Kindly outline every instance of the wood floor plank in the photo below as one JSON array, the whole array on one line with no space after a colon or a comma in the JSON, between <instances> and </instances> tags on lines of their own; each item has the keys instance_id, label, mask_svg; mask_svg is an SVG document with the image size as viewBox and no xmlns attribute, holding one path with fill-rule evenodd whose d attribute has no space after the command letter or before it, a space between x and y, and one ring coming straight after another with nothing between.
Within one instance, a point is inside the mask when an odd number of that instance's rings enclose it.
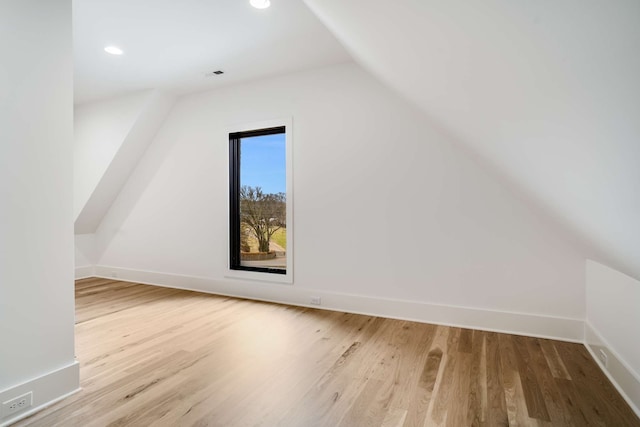
<instances>
[{"instance_id":1,"label":"wood floor plank","mask_svg":"<svg viewBox=\"0 0 640 427\"><path fill-rule=\"evenodd\" d=\"M292 427L335 426L532 426L569 425L640 426L640 422L582 345L502 334L253 301L103 279L81 279L76 284L76 353L79 360L82 391L20 422L16 426L68 427L141 426L278 426Z\"/></svg>"},{"instance_id":2,"label":"wood floor plank","mask_svg":"<svg viewBox=\"0 0 640 427\"><path fill-rule=\"evenodd\" d=\"M332 366L324 373L313 387L286 415L279 423L279 425L322 425L328 421L332 420L331 412L336 407L346 411L357 395L356 391L360 391L366 382L359 373L362 368L361 364L363 357L359 355L367 352L362 349L362 341L354 341L336 360ZM363 332L363 336L374 340L381 327L389 327L390 323L386 323L380 319L374 319ZM367 357L375 357L375 353Z\"/></svg>"},{"instance_id":3,"label":"wood floor plank","mask_svg":"<svg viewBox=\"0 0 640 427\"><path fill-rule=\"evenodd\" d=\"M432 407L431 416L429 421L434 425L445 425L448 411L452 405L449 405L450 397L454 386L456 369L458 361L457 349L459 340L460 329L456 328L442 327L447 334L447 343L445 348L446 354L444 358L444 364L439 382L438 391L434 399L434 403Z\"/></svg>"},{"instance_id":4,"label":"wood floor plank","mask_svg":"<svg viewBox=\"0 0 640 427\"><path fill-rule=\"evenodd\" d=\"M552 341L547 339L539 339L542 352L554 378L559 378L563 379L572 380L563 362L558 353L557 349Z\"/></svg>"},{"instance_id":5,"label":"wood floor plank","mask_svg":"<svg viewBox=\"0 0 640 427\"><path fill-rule=\"evenodd\" d=\"M506 407L506 400L505 396L503 375L501 367L501 359L498 342L498 334L493 332L486 333L486 363L487 369L486 373L487 379L487 400L488 404L487 415L487 425L492 426L507 426L509 425Z\"/></svg>"},{"instance_id":6,"label":"wood floor plank","mask_svg":"<svg viewBox=\"0 0 640 427\"><path fill-rule=\"evenodd\" d=\"M518 363L519 372L529 417L543 421L550 422L551 420L536 376L527 345L527 337L515 336L513 338L516 359Z\"/></svg>"},{"instance_id":7,"label":"wood floor plank","mask_svg":"<svg viewBox=\"0 0 640 427\"><path fill-rule=\"evenodd\" d=\"M473 330L469 329L461 329L460 334L457 351L463 353L472 353L472 344Z\"/></svg>"},{"instance_id":8,"label":"wood floor plank","mask_svg":"<svg viewBox=\"0 0 640 427\"><path fill-rule=\"evenodd\" d=\"M436 357L440 357L440 363L438 364L438 368L426 415L424 425L436 425L445 423L444 417L439 416L439 410L436 406L436 399L440 392L441 387L447 388L448 384L443 384L443 380L444 374L447 364L448 349L447 346L450 331L448 327L439 325L436 330L429 352L430 357L432 354ZM436 417L434 417L434 411L436 411Z\"/></svg>"},{"instance_id":9,"label":"wood floor plank","mask_svg":"<svg viewBox=\"0 0 640 427\"><path fill-rule=\"evenodd\" d=\"M502 370L503 374L503 383L505 391L505 398L509 423L510 426L536 426L541 424L538 420L530 418L528 413L520 376L518 363L516 357L514 344L511 335L500 334L499 339L499 349L501 357Z\"/></svg>"},{"instance_id":10,"label":"wood floor plank","mask_svg":"<svg viewBox=\"0 0 640 427\"><path fill-rule=\"evenodd\" d=\"M469 397L469 393L472 355L466 352L458 352L456 366L454 373L454 381L452 390L449 398L450 402L447 412L447 426L461 426L465 424L467 417Z\"/></svg>"},{"instance_id":11,"label":"wood floor plank","mask_svg":"<svg viewBox=\"0 0 640 427\"><path fill-rule=\"evenodd\" d=\"M404 384L408 390L415 389L418 385L416 375L420 366L423 362L423 353L428 347L432 333L429 329L416 327L414 322L396 322L397 326L388 339L387 350L365 375L369 379L363 391L341 421L341 425L346 426L356 425L361 422L367 425L382 425L390 409L398 407L408 407L407 393L397 393L397 384Z\"/></svg>"},{"instance_id":12,"label":"wood floor plank","mask_svg":"<svg viewBox=\"0 0 640 427\"><path fill-rule=\"evenodd\" d=\"M610 420L617 420L617 425L626 426L635 426L640 422L633 412L629 412L626 403L620 397L614 387L594 362L584 346L570 343L556 342L556 347L572 379L571 383L575 389L578 397L577 402L590 424L597 425L613 425Z\"/></svg>"},{"instance_id":13,"label":"wood floor plank","mask_svg":"<svg viewBox=\"0 0 640 427\"><path fill-rule=\"evenodd\" d=\"M486 426L487 394L486 369L486 333L483 331L472 331L472 357L470 375L470 379L467 416L466 425L473 426Z\"/></svg>"},{"instance_id":14,"label":"wood floor plank","mask_svg":"<svg viewBox=\"0 0 640 427\"><path fill-rule=\"evenodd\" d=\"M391 322L386 322L367 340L363 340L362 350L358 356L351 361L357 365L358 369L354 371L354 375L351 378L350 384L342 391L338 391L338 397L329 408L323 420L322 426L333 427L340 424L342 420L349 412L352 406L356 403L358 398L366 389L366 385L375 373L385 369L384 358L388 353L394 335L398 333L403 323L402 321L394 320ZM363 419L367 416L364 414L361 415Z\"/></svg>"},{"instance_id":15,"label":"wood floor plank","mask_svg":"<svg viewBox=\"0 0 640 427\"><path fill-rule=\"evenodd\" d=\"M390 407L397 408L408 408L420 385L420 377L423 371L428 356L428 352L436 329L436 325L430 325L420 326L413 322L404 322L403 329L403 333L399 335L391 358L393 362L393 396L390 402ZM403 393L397 393L397 387L399 384L403 384Z\"/></svg>"},{"instance_id":16,"label":"wood floor plank","mask_svg":"<svg viewBox=\"0 0 640 427\"><path fill-rule=\"evenodd\" d=\"M403 427L408 411L403 409L391 408L380 427Z\"/></svg>"},{"instance_id":17,"label":"wood floor plank","mask_svg":"<svg viewBox=\"0 0 640 427\"><path fill-rule=\"evenodd\" d=\"M407 427L422 426L425 421L435 385L443 354L440 348L430 350L427 356L426 362L420 375L417 387L411 399L409 399L409 404L403 425Z\"/></svg>"},{"instance_id":18,"label":"wood floor plank","mask_svg":"<svg viewBox=\"0 0 640 427\"><path fill-rule=\"evenodd\" d=\"M273 426L281 422L282 415L286 413L292 407L298 407L303 410L312 408L306 407L299 397L305 398L311 389L320 382L322 376L328 372L333 364L328 363L339 359L349 347L362 338L362 332L368 330L375 318L339 313L340 318L345 318L343 322L338 323L334 326L328 325L324 331L309 345L305 345L304 341L295 343L296 352L286 354L274 369L275 376L269 375L273 380L263 381L264 385L255 387L241 399L237 399L234 406L225 405L224 414L217 415L217 419L225 420L228 425L254 425ZM278 399L283 395L291 395L292 399ZM317 368L312 371L307 370L310 363ZM256 425L255 419L261 419Z\"/></svg>"},{"instance_id":19,"label":"wood floor plank","mask_svg":"<svg viewBox=\"0 0 640 427\"><path fill-rule=\"evenodd\" d=\"M573 420L571 412L565 407L561 394L541 346L540 339L534 338L527 338L526 342L530 358L530 362L535 373L550 419L553 424L566 426L568 427L576 425Z\"/></svg>"}]
</instances>

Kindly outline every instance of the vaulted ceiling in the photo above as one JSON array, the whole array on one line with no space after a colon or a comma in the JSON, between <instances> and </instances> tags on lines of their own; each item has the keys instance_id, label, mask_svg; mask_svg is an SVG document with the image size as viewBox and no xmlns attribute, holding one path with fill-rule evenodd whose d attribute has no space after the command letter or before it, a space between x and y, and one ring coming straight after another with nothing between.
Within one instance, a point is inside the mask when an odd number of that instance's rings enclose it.
<instances>
[{"instance_id":1,"label":"vaulted ceiling","mask_svg":"<svg viewBox=\"0 0 640 427\"><path fill-rule=\"evenodd\" d=\"M352 60L342 46L305 5L301 0L274 0L270 8L262 10L255 9L245 0L74 0L73 6L75 80L75 102L80 103L145 89L159 89L177 94L199 91L252 79L348 61ZM120 56L109 55L102 50L108 45L116 45L125 52ZM222 75L205 76L216 70L225 71Z\"/></svg>"},{"instance_id":2,"label":"vaulted ceiling","mask_svg":"<svg viewBox=\"0 0 640 427\"><path fill-rule=\"evenodd\" d=\"M179 94L208 89L245 80L354 60L424 112L426 119L439 127L457 142L491 165L514 189L570 230L588 256L640 279L640 39L640 2L634 0L601 1L597 0L523 1L413 0L272 0L272 8L256 11L244 0L112 0L75 0L74 5L74 30L77 103L118 95L139 89L156 88ZM101 49L107 44L118 44L126 54L112 58ZM217 68L226 72L220 77L204 77Z\"/></svg>"}]
</instances>

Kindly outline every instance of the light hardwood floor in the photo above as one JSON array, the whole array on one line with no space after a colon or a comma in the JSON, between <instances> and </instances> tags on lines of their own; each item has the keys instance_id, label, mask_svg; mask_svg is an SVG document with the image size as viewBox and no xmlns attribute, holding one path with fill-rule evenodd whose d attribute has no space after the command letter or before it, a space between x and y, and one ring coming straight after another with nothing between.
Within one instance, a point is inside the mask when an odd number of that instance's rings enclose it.
<instances>
[{"instance_id":1,"label":"light hardwood floor","mask_svg":"<svg viewBox=\"0 0 640 427\"><path fill-rule=\"evenodd\" d=\"M85 279L76 283L77 322L76 333L77 356L81 364L81 392L17 424L40 426L382 426L522 426L573 425L640 426L640 421L614 389L582 345L539 339L244 300L102 279Z\"/></svg>"}]
</instances>

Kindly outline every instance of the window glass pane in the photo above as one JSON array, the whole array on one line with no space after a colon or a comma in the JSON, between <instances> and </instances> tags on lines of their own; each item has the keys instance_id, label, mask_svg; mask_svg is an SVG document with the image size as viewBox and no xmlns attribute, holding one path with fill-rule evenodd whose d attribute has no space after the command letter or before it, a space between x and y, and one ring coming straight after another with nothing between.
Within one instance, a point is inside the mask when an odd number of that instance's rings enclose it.
<instances>
[{"instance_id":1,"label":"window glass pane","mask_svg":"<svg viewBox=\"0 0 640 427\"><path fill-rule=\"evenodd\" d=\"M286 270L287 231L286 226L286 142L284 133L240 138L240 192L239 196L240 220L240 266Z\"/></svg>"}]
</instances>

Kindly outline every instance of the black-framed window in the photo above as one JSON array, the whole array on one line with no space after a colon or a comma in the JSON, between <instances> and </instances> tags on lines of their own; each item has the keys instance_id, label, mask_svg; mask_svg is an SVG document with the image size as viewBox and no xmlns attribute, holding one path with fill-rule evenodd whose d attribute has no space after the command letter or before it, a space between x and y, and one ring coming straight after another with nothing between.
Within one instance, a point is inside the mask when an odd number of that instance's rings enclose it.
<instances>
[{"instance_id":1,"label":"black-framed window","mask_svg":"<svg viewBox=\"0 0 640 427\"><path fill-rule=\"evenodd\" d=\"M229 133L230 191L230 269L240 270L279 274L287 274L287 170L286 131L284 126Z\"/></svg>"}]
</instances>

